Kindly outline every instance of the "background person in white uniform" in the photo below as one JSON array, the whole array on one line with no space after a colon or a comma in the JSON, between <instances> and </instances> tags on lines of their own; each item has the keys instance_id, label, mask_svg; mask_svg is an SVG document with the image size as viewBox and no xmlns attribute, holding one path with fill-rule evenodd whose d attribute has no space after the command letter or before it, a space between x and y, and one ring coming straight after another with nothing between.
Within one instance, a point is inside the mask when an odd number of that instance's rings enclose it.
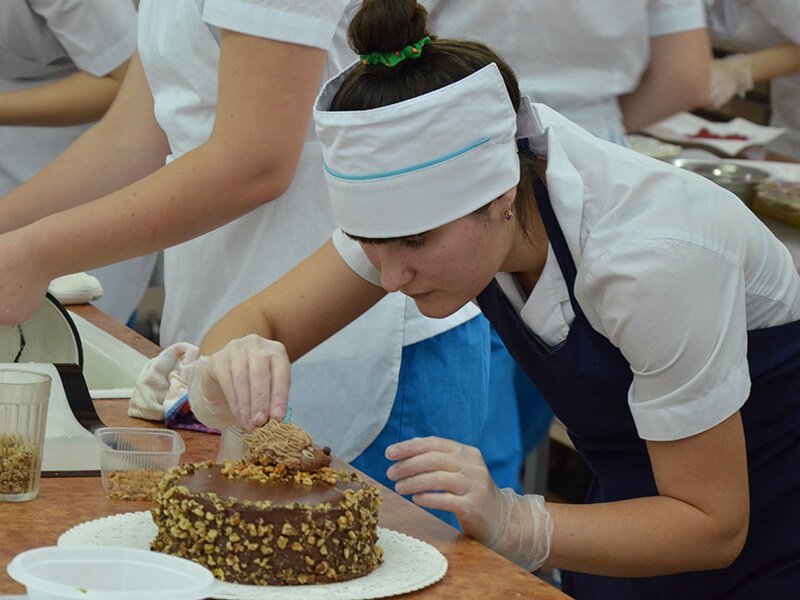
<instances>
[{"instance_id":1,"label":"background person in white uniform","mask_svg":"<svg viewBox=\"0 0 800 600\"><path fill-rule=\"evenodd\" d=\"M430 10L430 30L438 36L478 40L497 50L518 74L522 91L534 100L548 105L601 138L624 144L624 136L677 112L693 109L705 103L710 59L702 0L594 0L590 2L565 2L561 0L505 0L501 11L493 1L424 0L420 3Z\"/></svg>"},{"instance_id":2,"label":"background person in white uniform","mask_svg":"<svg viewBox=\"0 0 800 600\"><path fill-rule=\"evenodd\" d=\"M7 194L26 181L54 159L104 114L117 93L128 62L136 47L136 13L131 0L7 0L0 3L0 196ZM91 271L103 284L104 296L94 304L125 323L136 308L149 281L155 257L147 256ZM22 212L13 219L6 216L0 221L0 233L36 219L40 214L31 206L28 212Z\"/></svg>"},{"instance_id":3,"label":"background person in white uniform","mask_svg":"<svg viewBox=\"0 0 800 600\"><path fill-rule=\"evenodd\" d=\"M0 205L0 221L17 218L35 206L43 219L0 237L0 309L3 322L23 320L36 304L53 274L87 268L165 247L165 301L161 343L198 342L212 324L233 307L285 273L327 240L335 226L326 193L319 142L311 124L310 111L321 82L353 58L345 40L344 11L349 1L221 0L141 1L139 8L139 46L117 99L105 117L30 184L20 188ZM385 478L384 447L399 439L402 431L441 432L477 444L487 415L489 326L472 306L444 319L425 319L410 300L399 294L387 297L361 319L295 364L292 417L318 441L374 477ZM438 397L439 410L431 410L428 397ZM394 409L399 418L386 430Z\"/></svg>"},{"instance_id":4,"label":"background person in white uniform","mask_svg":"<svg viewBox=\"0 0 800 600\"><path fill-rule=\"evenodd\" d=\"M770 81L770 125L787 128L787 132L768 145L770 150L800 160L800 3L795 0L705 0L708 17L708 26L715 46L736 54L715 60L710 83L709 106L719 108L737 94L742 95L751 89L756 82Z\"/></svg>"},{"instance_id":5,"label":"background person in white uniform","mask_svg":"<svg viewBox=\"0 0 800 600\"><path fill-rule=\"evenodd\" d=\"M289 362L352 320L390 290L411 295L425 315L444 317L475 297L535 383L547 385L547 396L597 477L586 505L546 503L543 498L496 490L476 449L438 438L413 439L387 448L399 493L412 493L417 504L456 511L466 532L530 570L544 563L571 570L568 592L580 598L750 598L767 589L771 597L787 597L796 590L800 564L798 460L800 453L800 280L787 250L734 195L700 177L594 137L549 108L520 98L514 75L496 54L478 44L426 37L424 18L365 4L350 27L363 61L331 80L317 100L315 118L324 149L327 182L340 231L311 257L216 326L258 322L264 339L253 335L227 344L195 374L196 406L218 416L266 411L279 419L286 413ZM269 366L246 361L253 349L270 358ZM383 68L398 55L407 57L400 67Z\"/></svg>"}]
</instances>

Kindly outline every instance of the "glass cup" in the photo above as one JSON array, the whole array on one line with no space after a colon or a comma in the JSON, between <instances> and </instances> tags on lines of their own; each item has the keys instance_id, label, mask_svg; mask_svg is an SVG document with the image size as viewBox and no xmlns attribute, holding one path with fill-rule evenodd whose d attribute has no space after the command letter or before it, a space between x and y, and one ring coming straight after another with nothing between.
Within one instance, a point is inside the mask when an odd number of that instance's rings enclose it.
<instances>
[{"instance_id":1,"label":"glass cup","mask_svg":"<svg viewBox=\"0 0 800 600\"><path fill-rule=\"evenodd\" d=\"M49 375L31 371L13 369L0 369L0 501L19 502L31 500L37 496L39 488L47 411L51 382Z\"/></svg>"}]
</instances>

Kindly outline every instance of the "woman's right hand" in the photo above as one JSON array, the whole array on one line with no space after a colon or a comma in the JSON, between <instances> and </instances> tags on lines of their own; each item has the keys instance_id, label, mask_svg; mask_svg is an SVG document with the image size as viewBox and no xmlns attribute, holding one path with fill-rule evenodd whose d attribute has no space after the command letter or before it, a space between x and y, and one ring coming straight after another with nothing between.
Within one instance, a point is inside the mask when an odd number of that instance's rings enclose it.
<instances>
[{"instance_id":1,"label":"woman's right hand","mask_svg":"<svg viewBox=\"0 0 800 600\"><path fill-rule=\"evenodd\" d=\"M221 429L238 423L251 430L264 424L270 419L283 420L287 411L290 376L290 363L285 347L279 342L266 339L254 334L230 341L220 350L210 356L199 359L194 366L195 372L191 379L189 390L189 402L196 417L204 424Z\"/></svg>"}]
</instances>

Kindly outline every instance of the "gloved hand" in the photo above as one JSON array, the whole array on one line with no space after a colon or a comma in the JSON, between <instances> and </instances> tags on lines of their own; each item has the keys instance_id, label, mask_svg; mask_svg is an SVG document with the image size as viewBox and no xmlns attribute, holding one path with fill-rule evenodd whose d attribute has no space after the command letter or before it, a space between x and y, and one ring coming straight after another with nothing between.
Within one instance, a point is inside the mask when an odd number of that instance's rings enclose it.
<instances>
[{"instance_id":1,"label":"gloved hand","mask_svg":"<svg viewBox=\"0 0 800 600\"><path fill-rule=\"evenodd\" d=\"M209 357L201 357L190 366L189 403L196 417L205 425L223 430L227 427L238 423L250 430L262 425L270 418L280 420L284 418L287 411L290 376L290 362L284 346L280 343L253 334L232 341Z\"/></svg>"},{"instance_id":2,"label":"gloved hand","mask_svg":"<svg viewBox=\"0 0 800 600\"><path fill-rule=\"evenodd\" d=\"M396 482L395 489L399 494L412 494L414 503L429 508L451 511L455 514L465 534L479 541L529 571L538 570L549 556L553 532L553 521L541 495L519 495L510 489L499 490L494 483L479 450L454 441L435 437L410 439L387 447L386 458L399 461L387 470L388 477Z\"/></svg>"},{"instance_id":3,"label":"gloved hand","mask_svg":"<svg viewBox=\"0 0 800 600\"><path fill-rule=\"evenodd\" d=\"M188 389L193 370L192 366L198 357L198 347L182 341L168 346L157 356L146 363L137 379L129 402L128 416L159 421L163 421L166 413L172 405L179 400Z\"/></svg>"},{"instance_id":4,"label":"gloved hand","mask_svg":"<svg viewBox=\"0 0 800 600\"><path fill-rule=\"evenodd\" d=\"M742 96L753 87L752 71L749 60L745 54L733 54L720 59L716 59L712 62L707 107L717 109L726 103L735 95Z\"/></svg>"}]
</instances>

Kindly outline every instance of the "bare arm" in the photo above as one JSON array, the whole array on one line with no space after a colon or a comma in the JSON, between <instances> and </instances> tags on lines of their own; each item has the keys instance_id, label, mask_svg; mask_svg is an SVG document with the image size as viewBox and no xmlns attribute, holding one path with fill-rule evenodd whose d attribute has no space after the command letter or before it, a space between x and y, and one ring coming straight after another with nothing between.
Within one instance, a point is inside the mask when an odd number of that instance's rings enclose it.
<instances>
[{"instance_id":1,"label":"bare arm","mask_svg":"<svg viewBox=\"0 0 800 600\"><path fill-rule=\"evenodd\" d=\"M269 287L237 306L213 326L201 344L200 355L211 355L196 361L188 395L195 414L203 423L222 429L235 422L251 429L264 424L268 418L283 420L288 404L291 363L361 315L384 295L385 291L363 280L349 268L329 241L311 256Z\"/></svg>"},{"instance_id":2,"label":"bare arm","mask_svg":"<svg viewBox=\"0 0 800 600\"><path fill-rule=\"evenodd\" d=\"M651 38L651 53L649 65L635 90L619 99L626 131L634 132L680 111L691 110L706 103L711 60L709 39L705 29L697 29Z\"/></svg>"},{"instance_id":3,"label":"bare arm","mask_svg":"<svg viewBox=\"0 0 800 600\"><path fill-rule=\"evenodd\" d=\"M319 84L325 55L323 51L227 32L223 34L217 114L213 131L207 142L140 181L91 203L43 220L35 225L41 237L65 235L72 243L70 252L59 257L57 269L65 273L106 264L170 246L210 231L281 195L291 183L309 122L311 106Z\"/></svg>"},{"instance_id":4,"label":"bare arm","mask_svg":"<svg viewBox=\"0 0 800 600\"><path fill-rule=\"evenodd\" d=\"M0 200L0 233L13 230L55 213L69 209L115 191L151 173L164 165L164 161L169 149L166 137L156 121L153 112L153 101L138 54L135 54L113 103L102 119L79 138L59 157L24 184Z\"/></svg>"},{"instance_id":5,"label":"bare arm","mask_svg":"<svg viewBox=\"0 0 800 600\"><path fill-rule=\"evenodd\" d=\"M766 81L800 71L800 46L792 43L787 43L775 47L746 54L751 68L753 82Z\"/></svg>"},{"instance_id":6,"label":"bare arm","mask_svg":"<svg viewBox=\"0 0 800 600\"><path fill-rule=\"evenodd\" d=\"M231 310L211 328L201 344L201 354L211 354L232 340L250 334L254 334L283 343L290 359L294 361L354 320L384 296L386 292L361 278L344 262L329 240L311 256L268 287Z\"/></svg>"},{"instance_id":7,"label":"bare arm","mask_svg":"<svg viewBox=\"0 0 800 600\"><path fill-rule=\"evenodd\" d=\"M738 413L710 430L680 441L647 443L659 495L614 502L583 505L545 503L540 495L520 496L509 489L498 491L478 449L441 438L413 438L387 447L386 458L397 461L387 472L399 494L412 494L413 501L421 506L455 512L465 534L475 538L529 570L548 566L610 577L642 577L721 568L731 565L743 548L748 531L749 497L746 457L741 419Z\"/></svg>"},{"instance_id":8,"label":"bare arm","mask_svg":"<svg viewBox=\"0 0 800 600\"><path fill-rule=\"evenodd\" d=\"M4 282L0 283L0 304L5 310L0 317L5 324L26 318L39 301L47 282L55 276L105 265L173 245L212 230L281 195L291 183L310 120L311 107L320 82L326 54L321 50L223 31L221 47L219 93L215 125L208 141L148 176L109 195L40 220L14 232L14 240L0 238L0 257L6 256L5 265L17 263L12 273L6 265Z\"/></svg>"},{"instance_id":9,"label":"bare arm","mask_svg":"<svg viewBox=\"0 0 800 600\"><path fill-rule=\"evenodd\" d=\"M739 555L747 535L749 507L747 464L741 419L738 413L710 430L683 440L668 442L648 442L648 448L660 496L592 505L547 504L555 522L553 544L548 564L556 567L609 576L628 577L649 576L726 567Z\"/></svg>"},{"instance_id":10,"label":"bare arm","mask_svg":"<svg viewBox=\"0 0 800 600\"><path fill-rule=\"evenodd\" d=\"M98 77L82 71L76 72L64 78L44 85L0 93L0 124L8 125L59 126L72 125L97 121L108 109L117 93L127 68L127 61L105 76Z\"/></svg>"}]
</instances>

